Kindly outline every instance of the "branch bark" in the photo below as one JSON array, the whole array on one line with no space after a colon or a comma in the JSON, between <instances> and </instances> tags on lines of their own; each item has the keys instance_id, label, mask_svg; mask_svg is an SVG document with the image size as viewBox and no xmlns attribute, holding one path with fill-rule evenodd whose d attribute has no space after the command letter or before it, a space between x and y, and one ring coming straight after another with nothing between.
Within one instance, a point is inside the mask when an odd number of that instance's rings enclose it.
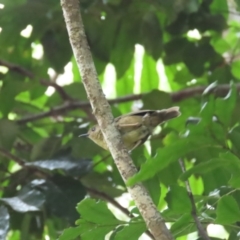
<instances>
[{"instance_id":1,"label":"branch bark","mask_svg":"<svg viewBox=\"0 0 240 240\"><path fill-rule=\"evenodd\" d=\"M127 151L123 146L120 134L117 130L114 124L114 119L112 115L110 106L107 101L104 95L100 85L90 51L88 46L80 13L79 0L61 0L61 3L66 24L71 44L85 88L95 116L102 131L107 143L116 165L122 177L125 182L132 176L137 173L137 170ZM137 184L131 187L127 187L145 221L148 228L157 240L173 240L173 239L160 214L144 186L141 184Z\"/></svg>"}]
</instances>

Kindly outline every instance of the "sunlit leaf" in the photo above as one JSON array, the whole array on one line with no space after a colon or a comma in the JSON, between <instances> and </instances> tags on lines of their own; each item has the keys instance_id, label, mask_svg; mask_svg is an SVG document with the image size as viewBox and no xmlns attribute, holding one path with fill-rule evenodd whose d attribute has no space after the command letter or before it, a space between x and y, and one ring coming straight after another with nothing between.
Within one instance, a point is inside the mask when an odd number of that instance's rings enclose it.
<instances>
[{"instance_id":1,"label":"sunlit leaf","mask_svg":"<svg viewBox=\"0 0 240 240\"><path fill-rule=\"evenodd\" d=\"M156 61L153 60L152 57L145 53L143 57L143 65L141 77L141 83L140 81L141 87L141 92L147 92L152 90L153 89L157 89L158 87L159 81L159 77L157 71Z\"/></svg>"}]
</instances>

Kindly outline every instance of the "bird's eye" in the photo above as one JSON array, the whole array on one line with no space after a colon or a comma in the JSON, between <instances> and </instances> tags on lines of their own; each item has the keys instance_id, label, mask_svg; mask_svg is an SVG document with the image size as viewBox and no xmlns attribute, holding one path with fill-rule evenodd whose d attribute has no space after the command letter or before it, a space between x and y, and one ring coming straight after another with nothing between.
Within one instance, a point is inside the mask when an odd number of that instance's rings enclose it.
<instances>
[{"instance_id":1,"label":"bird's eye","mask_svg":"<svg viewBox=\"0 0 240 240\"><path fill-rule=\"evenodd\" d=\"M94 131L95 131L96 128L94 127L93 126L91 130Z\"/></svg>"}]
</instances>

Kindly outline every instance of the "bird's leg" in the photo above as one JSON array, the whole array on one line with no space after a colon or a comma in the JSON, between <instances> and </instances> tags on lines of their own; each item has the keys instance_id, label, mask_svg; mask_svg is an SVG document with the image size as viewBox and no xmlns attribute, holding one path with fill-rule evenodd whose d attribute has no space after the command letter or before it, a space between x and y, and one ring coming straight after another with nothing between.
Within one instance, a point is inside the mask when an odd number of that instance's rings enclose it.
<instances>
[{"instance_id":1,"label":"bird's leg","mask_svg":"<svg viewBox=\"0 0 240 240\"><path fill-rule=\"evenodd\" d=\"M142 144L148 139L149 135L148 133L146 136L136 142L134 146L129 150L129 152L133 151L133 150Z\"/></svg>"},{"instance_id":2,"label":"bird's leg","mask_svg":"<svg viewBox=\"0 0 240 240\"><path fill-rule=\"evenodd\" d=\"M130 153L136 148L140 145L142 144L142 140L138 140L140 141L137 141L135 145L129 150L129 154Z\"/></svg>"}]
</instances>

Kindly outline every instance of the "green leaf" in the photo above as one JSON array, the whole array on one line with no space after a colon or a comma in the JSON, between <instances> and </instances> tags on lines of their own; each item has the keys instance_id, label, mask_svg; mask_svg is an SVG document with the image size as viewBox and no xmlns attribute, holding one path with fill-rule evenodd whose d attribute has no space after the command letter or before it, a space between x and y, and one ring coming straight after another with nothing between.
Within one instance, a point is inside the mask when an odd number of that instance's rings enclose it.
<instances>
[{"instance_id":1,"label":"green leaf","mask_svg":"<svg viewBox=\"0 0 240 240\"><path fill-rule=\"evenodd\" d=\"M85 220L86 221L91 222L96 224L107 225L109 224L113 226L121 223L121 221L120 221L114 217L114 216L108 208L105 202L102 201L98 201L98 202L92 199L84 199L84 200L80 202L77 206L77 210L81 215L81 219Z\"/></svg>"},{"instance_id":2,"label":"green leaf","mask_svg":"<svg viewBox=\"0 0 240 240\"><path fill-rule=\"evenodd\" d=\"M158 176L155 177L151 179L146 180L148 181L144 181L144 185L147 189L155 205L157 206L159 202L160 196L160 182Z\"/></svg>"},{"instance_id":3,"label":"green leaf","mask_svg":"<svg viewBox=\"0 0 240 240\"><path fill-rule=\"evenodd\" d=\"M230 125L233 112L234 109L236 104L237 92L236 86L233 83L232 86L228 94L225 98L218 98L216 101L216 113L222 123L223 123L227 126L229 126Z\"/></svg>"},{"instance_id":4,"label":"green leaf","mask_svg":"<svg viewBox=\"0 0 240 240\"><path fill-rule=\"evenodd\" d=\"M217 224L232 224L240 220L240 212L239 207L235 199L231 196L224 196L219 200L216 211L217 216L215 222Z\"/></svg>"},{"instance_id":5,"label":"green leaf","mask_svg":"<svg viewBox=\"0 0 240 240\"><path fill-rule=\"evenodd\" d=\"M141 35L140 40L141 38L141 42L143 44L145 49L148 54L152 56L155 61L157 61L160 57L162 52L163 46L163 34L159 21L154 12L150 11L149 11L147 12L146 12L142 19L140 31ZM150 36L152 37L150 39L149 35Z\"/></svg>"},{"instance_id":6,"label":"green leaf","mask_svg":"<svg viewBox=\"0 0 240 240\"><path fill-rule=\"evenodd\" d=\"M34 128L29 127L27 126L23 126L25 127L21 127L20 130L19 134L23 140L27 142L32 144L36 144L38 142L42 139L42 136L35 131Z\"/></svg>"},{"instance_id":7,"label":"green leaf","mask_svg":"<svg viewBox=\"0 0 240 240\"><path fill-rule=\"evenodd\" d=\"M232 176L230 180L229 181L229 185L233 187L234 188L240 188L240 178L239 174L232 174Z\"/></svg>"},{"instance_id":8,"label":"green leaf","mask_svg":"<svg viewBox=\"0 0 240 240\"><path fill-rule=\"evenodd\" d=\"M142 166L139 172L131 178L128 181L128 185L132 185L137 182L140 181L148 179L152 177L158 172L163 169L167 166L173 161L175 161L179 158L184 156L187 152L192 151L190 150L189 141L186 139L182 139L175 142L175 143L159 150L155 158L151 159L147 159L149 160L144 164Z\"/></svg>"},{"instance_id":9,"label":"green leaf","mask_svg":"<svg viewBox=\"0 0 240 240\"><path fill-rule=\"evenodd\" d=\"M75 240L79 235L80 237L81 231L81 227L73 227L65 229L58 239L59 240Z\"/></svg>"},{"instance_id":10,"label":"green leaf","mask_svg":"<svg viewBox=\"0 0 240 240\"><path fill-rule=\"evenodd\" d=\"M76 82L74 82L70 84L65 86L64 89L69 96L74 99L85 100L87 100L87 95L84 87L82 83Z\"/></svg>"},{"instance_id":11,"label":"green leaf","mask_svg":"<svg viewBox=\"0 0 240 240\"><path fill-rule=\"evenodd\" d=\"M195 231L196 227L195 228L195 224L191 223L192 219L192 217L190 213L184 213L177 221L172 224L170 231L171 229L171 232L175 238L181 236L182 236L191 232Z\"/></svg>"},{"instance_id":12,"label":"green leaf","mask_svg":"<svg viewBox=\"0 0 240 240\"><path fill-rule=\"evenodd\" d=\"M194 77L193 76L186 67L183 67L177 71L175 75L174 73L174 77L173 81L178 83L180 84L184 84L184 85L188 83L186 82L190 82Z\"/></svg>"},{"instance_id":13,"label":"green leaf","mask_svg":"<svg viewBox=\"0 0 240 240\"><path fill-rule=\"evenodd\" d=\"M235 79L231 72L231 70L230 66L226 65L222 66L221 68L217 68L212 71L212 74L208 76L208 80L209 82L213 82L217 80L219 84L221 84L225 83L229 84L229 81L230 79L233 80Z\"/></svg>"},{"instance_id":14,"label":"green leaf","mask_svg":"<svg viewBox=\"0 0 240 240\"><path fill-rule=\"evenodd\" d=\"M7 116L9 112L13 109L15 102L14 98L22 91L26 91L27 87L28 89L28 84L20 80L15 80L16 77L15 74L10 73L8 77L4 82L0 92L0 102L5 104L0 104L0 112L2 112L3 116Z\"/></svg>"},{"instance_id":15,"label":"green leaf","mask_svg":"<svg viewBox=\"0 0 240 240\"><path fill-rule=\"evenodd\" d=\"M233 146L233 149L237 151L238 152L240 152L239 144L240 138L240 126L238 126L234 128L229 132L228 136Z\"/></svg>"},{"instance_id":16,"label":"green leaf","mask_svg":"<svg viewBox=\"0 0 240 240\"><path fill-rule=\"evenodd\" d=\"M144 106L143 108L146 109L156 110L163 109L170 107L172 104L171 98L170 97L168 93L162 92L158 90L154 90L144 95L142 99Z\"/></svg>"},{"instance_id":17,"label":"green leaf","mask_svg":"<svg viewBox=\"0 0 240 240\"><path fill-rule=\"evenodd\" d=\"M143 221L141 222L131 221L129 225L125 226L119 231L118 231L113 239L116 240L128 239L129 237L130 235L131 237L131 239L139 239L139 238L147 229L146 230L146 225Z\"/></svg>"},{"instance_id":18,"label":"green leaf","mask_svg":"<svg viewBox=\"0 0 240 240\"><path fill-rule=\"evenodd\" d=\"M190 42L188 44L185 48L183 54L183 61L186 65L191 73L196 76L200 76L204 73L206 62L210 62L210 61L216 64L215 62L221 60L221 56L216 53L213 48L209 43L209 39L207 38L202 38L198 44L197 44ZM197 58L194 56L198 56Z\"/></svg>"},{"instance_id":19,"label":"green leaf","mask_svg":"<svg viewBox=\"0 0 240 240\"><path fill-rule=\"evenodd\" d=\"M221 167L225 167L223 166L230 164L223 160L217 159L213 159L206 162L201 163L196 166L195 166L188 170L183 174L182 173L181 179L183 180L187 180L192 174L199 173L197 174L203 173L203 174L211 171L215 169Z\"/></svg>"},{"instance_id":20,"label":"green leaf","mask_svg":"<svg viewBox=\"0 0 240 240\"><path fill-rule=\"evenodd\" d=\"M239 235L237 230L232 230L229 235L228 240L234 240L238 239Z\"/></svg>"},{"instance_id":21,"label":"green leaf","mask_svg":"<svg viewBox=\"0 0 240 240\"><path fill-rule=\"evenodd\" d=\"M70 61L72 55L72 51L70 45L64 43L68 41L69 41L68 36L66 33L64 28L60 28L56 29L52 28L49 28L44 34L41 39L41 42L43 46L44 50L44 54L49 62L50 62L52 66L58 73L62 73L63 71L64 66Z\"/></svg>"},{"instance_id":22,"label":"green leaf","mask_svg":"<svg viewBox=\"0 0 240 240\"><path fill-rule=\"evenodd\" d=\"M91 199L83 199L77 206L77 211L80 213L81 217L76 223L80 225L81 235L81 239L104 239L106 234L113 230L116 227L123 222L119 220L117 220L108 208L105 202L101 201L96 202L95 200Z\"/></svg>"},{"instance_id":23,"label":"green leaf","mask_svg":"<svg viewBox=\"0 0 240 240\"><path fill-rule=\"evenodd\" d=\"M145 53L143 57L143 65L141 77L141 92L147 92L158 88L159 78L156 67L156 62L152 57Z\"/></svg>"},{"instance_id":24,"label":"green leaf","mask_svg":"<svg viewBox=\"0 0 240 240\"><path fill-rule=\"evenodd\" d=\"M240 61L234 61L231 65L231 72L235 78L236 77L239 81L240 79Z\"/></svg>"},{"instance_id":25,"label":"green leaf","mask_svg":"<svg viewBox=\"0 0 240 240\"><path fill-rule=\"evenodd\" d=\"M119 23L119 19L114 13L114 11L107 11L106 18L108 18L104 21L103 21L99 18L90 18L86 16L86 18L83 14L83 19L84 25L88 39L89 44L92 52L95 58L94 59L94 63L98 65L100 61L106 65L109 61L111 52L114 46L113 46L117 32L118 29L116 27ZM98 73L100 73L99 70ZM97 58L97 63L96 61Z\"/></svg>"},{"instance_id":26,"label":"green leaf","mask_svg":"<svg viewBox=\"0 0 240 240\"><path fill-rule=\"evenodd\" d=\"M175 38L165 44L164 49L165 51L164 64L169 65L176 63L182 62L183 60L183 54L185 49L189 44L188 40L185 38Z\"/></svg>"},{"instance_id":27,"label":"green leaf","mask_svg":"<svg viewBox=\"0 0 240 240\"><path fill-rule=\"evenodd\" d=\"M123 96L127 94L132 94L134 90L134 77L135 73L134 66L135 62L133 58L129 67L121 78L116 81L116 85L115 87L117 95L118 96ZM133 102L129 102L122 104L117 106L117 107L122 113L126 113L131 111L132 103Z\"/></svg>"},{"instance_id":28,"label":"green leaf","mask_svg":"<svg viewBox=\"0 0 240 240\"><path fill-rule=\"evenodd\" d=\"M70 98L74 99L83 100L87 100L87 97L86 92L82 83L78 82L74 82L65 86L64 85L64 90ZM46 105L50 107L53 107L57 105L62 103L62 99L58 93L59 92L55 92L54 94L49 97L48 98Z\"/></svg>"},{"instance_id":29,"label":"green leaf","mask_svg":"<svg viewBox=\"0 0 240 240\"><path fill-rule=\"evenodd\" d=\"M192 209L191 204L189 197L185 188L176 185L172 185L171 187L170 185L169 191L166 196L165 199L167 201L169 209L176 214L190 213Z\"/></svg>"},{"instance_id":30,"label":"green leaf","mask_svg":"<svg viewBox=\"0 0 240 240\"><path fill-rule=\"evenodd\" d=\"M12 146L16 138L19 131L19 127L18 126L15 122L4 119L0 119L0 146L7 149L11 149Z\"/></svg>"},{"instance_id":31,"label":"green leaf","mask_svg":"<svg viewBox=\"0 0 240 240\"><path fill-rule=\"evenodd\" d=\"M96 189L101 192L105 193L109 196L113 198L115 198L121 196L125 191L125 189L116 188L116 186L115 184L123 186L123 181L121 177L118 173L118 175L113 173L107 172L103 173L91 172L81 178L81 181L84 185L85 186L89 188ZM115 166L116 165L113 165L114 169L114 173L115 171L117 174L118 171ZM113 181L109 181L109 179L111 179L114 178Z\"/></svg>"},{"instance_id":32,"label":"green leaf","mask_svg":"<svg viewBox=\"0 0 240 240\"><path fill-rule=\"evenodd\" d=\"M206 125L212 122L213 117L214 113L214 109L215 105L214 99L211 95L209 99L205 104L204 104L201 110L201 114L200 112L202 118L201 121L203 121Z\"/></svg>"},{"instance_id":33,"label":"green leaf","mask_svg":"<svg viewBox=\"0 0 240 240\"><path fill-rule=\"evenodd\" d=\"M211 11L215 14L217 14L221 13L225 18L227 21L229 11L229 7L227 1L225 0L213 0L210 6Z\"/></svg>"},{"instance_id":34,"label":"green leaf","mask_svg":"<svg viewBox=\"0 0 240 240\"><path fill-rule=\"evenodd\" d=\"M228 51L229 47L230 49L230 44L223 38L222 38L218 35L216 35L216 36L212 38L210 43L219 54L223 54L224 52ZM234 61L231 65L232 69L233 67L233 66L235 62Z\"/></svg>"},{"instance_id":35,"label":"green leaf","mask_svg":"<svg viewBox=\"0 0 240 240\"><path fill-rule=\"evenodd\" d=\"M141 169L138 173L128 180L128 184L131 185L135 184L136 182L145 180L151 178L161 170L168 166L171 162L178 160L179 158L183 158L187 154L191 152L197 151L202 148L206 148L208 147L208 143L206 142L210 142L206 139L195 139L193 136L192 138L180 139L176 140L171 144L166 146L158 151L156 157L152 159L148 159L148 161L142 165Z\"/></svg>"},{"instance_id":36,"label":"green leaf","mask_svg":"<svg viewBox=\"0 0 240 240\"><path fill-rule=\"evenodd\" d=\"M105 237L109 232L113 230L114 226L102 225L98 225L96 226L92 224L87 223L87 224L82 222L80 225L80 228L82 232L81 237L82 240L102 239L105 239ZM84 226L85 225L87 226Z\"/></svg>"},{"instance_id":37,"label":"green leaf","mask_svg":"<svg viewBox=\"0 0 240 240\"><path fill-rule=\"evenodd\" d=\"M191 168L184 173L182 174L180 178L183 180L187 180L192 174L205 174L214 170L217 168L220 168L228 170L233 173L234 169L238 172L240 169L240 162L239 160L236 156L229 152L227 152L223 154L220 154L219 158L212 159L208 161L200 163L197 165Z\"/></svg>"},{"instance_id":38,"label":"green leaf","mask_svg":"<svg viewBox=\"0 0 240 240\"><path fill-rule=\"evenodd\" d=\"M40 85L38 82L34 85L33 86L29 92L30 96L30 99L33 100L37 99L41 97L45 94L46 90L46 86L44 86Z\"/></svg>"},{"instance_id":39,"label":"green leaf","mask_svg":"<svg viewBox=\"0 0 240 240\"><path fill-rule=\"evenodd\" d=\"M134 27L134 25L129 25L128 21L126 20L131 20L126 17L122 23L121 24L119 30L116 35L115 40L114 47L111 52L111 57L110 61L114 64L117 74L117 78L121 78L125 72L129 67L133 57L134 51L134 46L135 42L134 39L136 38L136 34L137 28ZM123 48L124 50L124 54L122 54Z\"/></svg>"}]
</instances>

